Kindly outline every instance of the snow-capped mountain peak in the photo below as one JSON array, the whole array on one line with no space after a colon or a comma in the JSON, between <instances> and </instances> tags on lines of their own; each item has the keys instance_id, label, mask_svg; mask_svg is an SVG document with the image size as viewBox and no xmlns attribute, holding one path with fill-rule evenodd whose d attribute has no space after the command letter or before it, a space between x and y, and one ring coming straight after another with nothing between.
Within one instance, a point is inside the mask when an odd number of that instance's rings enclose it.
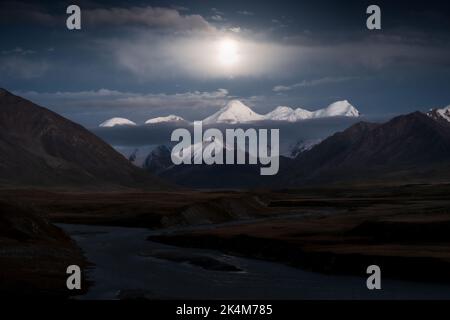
<instances>
[{"instance_id":1,"label":"snow-capped mountain peak","mask_svg":"<svg viewBox=\"0 0 450 320\"><path fill-rule=\"evenodd\" d=\"M294 122L307 119L331 117L359 117L360 113L349 101L345 100L334 102L327 107L316 111L311 111L301 108L294 109L287 106L279 106L272 111L264 115L258 114L239 100L231 100L225 106L215 113L203 120L203 125L209 125L219 123L235 124L256 122L265 120L272 121L281 121ZM149 124L185 122L190 123L181 117L172 114L167 116L158 117L147 120L145 124ZM134 126L137 124L132 121L124 118L115 117L103 122L99 127L112 127L122 125L127 125ZM436 111L438 113L448 121L450 121L450 107Z\"/></svg>"},{"instance_id":2,"label":"snow-capped mountain peak","mask_svg":"<svg viewBox=\"0 0 450 320\"><path fill-rule=\"evenodd\" d=\"M450 122L450 105L442 109L438 109L437 111L439 115L445 119Z\"/></svg>"},{"instance_id":3,"label":"snow-capped mountain peak","mask_svg":"<svg viewBox=\"0 0 450 320\"><path fill-rule=\"evenodd\" d=\"M309 119L313 117L314 113L308 110L302 109L303 108L298 108L294 110L294 115L296 120L295 121L307 119Z\"/></svg>"},{"instance_id":4,"label":"snow-capped mountain peak","mask_svg":"<svg viewBox=\"0 0 450 320\"><path fill-rule=\"evenodd\" d=\"M264 120L264 116L259 114L255 112L249 107L244 104L238 100L233 100L229 102L228 101L227 105L214 114L208 117L203 120L203 124L226 123L232 124L252 122L255 121Z\"/></svg>"},{"instance_id":5,"label":"snow-capped mountain peak","mask_svg":"<svg viewBox=\"0 0 450 320\"><path fill-rule=\"evenodd\" d=\"M103 122L98 126L101 127L106 127L125 126L136 126L136 123L126 118L114 117Z\"/></svg>"},{"instance_id":6,"label":"snow-capped mountain peak","mask_svg":"<svg viewBox=\"0 0 450 320\"><path fill-rule=\"evenodd\" d=\"M354 117L358 117L360 114L358 110L352 105L350 103L348 100L341 100L343 101L338 101L331 104L326 108L314 112L314 117L332 117L339 116Z\"/></svg>"},{"instance_id":7,"label":"snow-capped mountain peak","mask_svg":"<svg viewBox=\"0 0 450 320\"><path fill-rule=\"evenodd\" d=\"M197 143L191 145L181 150L180 154L173 154L173 156L177 158L182 159L183 162L200 163L205 160L205 155L207 159L209 155L204 153L205 148L208 147L214 149L221 149L224 153L227 150L234 150L234 147L225 143L225 142L219 139L209 138Z\"/></svg>"},{"instance_id":8,"label":"snow-capped mountain peak","mask_svg":"<svg viewBox=\"0 0 450 320\"><path fill-rule=\"evenodd\" d=\"M265 115L265 120L282 121L295 122L297 121L311 118L313 113L310 111L300 108L294 109L290 107L284 106L279 106L272 111Z\"/></svg>"},{"instance_id":9,"label":"snow-capped mountain peak","mask_svg":"<svg viewBox=\"0 0 450 320\"><path fill-rule=\"evenodd\" d=\"M436 120L443 120L449 122L450 122L450 105L446 107L439 109L433 109L428 112L427 115L432 118Z\"/></svg>"},{"instance_id":10,"label":"snow-capped mountain peak","mask_svg":"<svg viewBox=\"0 0 450 320\"><path fill-rule=\"evenodd\" d=\"M282 106L278 107L264 116L266 120L283 121L295 122L301 120L316 118L334 117L338 116L353 117L357 117L360 115L359 111L346 100L338 101L331 104L326 108L315 111L311 111L301 108L293 109L289 107Z\"/></svg>"},{"instance_id":11,"label":"snow-capped mountain peak","mask_svg":"<svg viewBox=\"0 0 450 320\"><path fill-rule=\"evenodd\" d=\"M154 124L161 123L176 122L185 121L185 119L179 116L174 115L170 115L168 116L158 117L150 119L145 122L145 124Z\"/></svg>"},{"instance_id":12,"label":"snow-capped mountain peak","mask_svg":"<svg viewBox=\"0 0 450 320\"><path fill-rule=\"evenodd\" d=\"M295 111L291 108L286 106L279 106L272 111L268 113L264 116L266 120L291 121L292 116L294 112Z\"/></svg>"}]
</instances>

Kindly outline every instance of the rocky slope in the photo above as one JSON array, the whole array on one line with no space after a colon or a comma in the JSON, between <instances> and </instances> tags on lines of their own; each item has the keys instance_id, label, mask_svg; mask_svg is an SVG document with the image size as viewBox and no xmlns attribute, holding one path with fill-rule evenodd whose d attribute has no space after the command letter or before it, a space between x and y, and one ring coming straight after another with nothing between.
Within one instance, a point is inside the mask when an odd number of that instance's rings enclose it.
<instances>
[{"instance_id":1,"label":"rocky slope","mask_svg":"<svg viewBox=\"0 0 450 320\"><path fill-rule=\"evenodd\" d=\"M419 112L397 117L384 124L375 124L362 122L352 126L344 131L333 135L307 152L301 153L290 166L284 168L280 176L280 185L294 186L310 183L321 183L351 181L395 180L404 181L413 180L418 181L422 180L426 181L434 178L443 179L450 177L448 166L450 162L450 124L438 122Z\"/></svg>"},{"instance_id":2,"label":"rocky slope","mask_svg":"<svg viewBox=\"0 0 450 320\"><path fill-rule=\"evenodd\" d=\"M0 88L0 186L13 187L65 187L69 186L102 188L121 187L135 187L158 188L163 185L157 178L133 165L109 145L81 126L64 118L53 112Z\"/></svg>"}]
</instances>

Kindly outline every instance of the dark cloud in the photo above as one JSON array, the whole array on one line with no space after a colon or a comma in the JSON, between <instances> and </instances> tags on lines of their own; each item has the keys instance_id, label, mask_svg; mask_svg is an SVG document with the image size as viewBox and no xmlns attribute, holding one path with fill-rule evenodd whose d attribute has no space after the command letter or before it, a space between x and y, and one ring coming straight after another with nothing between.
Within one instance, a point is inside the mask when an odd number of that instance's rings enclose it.
<instances>
[{"instance_id":1,"label":"dark cloud","mask_svg":"<svg viewBox=\"0 0 450 320\"><path fill-rule=\"evenodd\" d=\"M278 85L273 88L273 91L278 92L289 91L298 88L302 88L306 87L317 86L325 84L336 83L344 82L352 80L358 79L358 77L324 77L324 78L308 80L304 80L300 82L288 85Z\"/></svg>"},{"instance_id":2,"label":"dark cloud","mask_svg":"<svg viewBox=\"0 0 450 320\"><path fill-rule=\"evenodd\" d=\"M201 118L212 113L233 96L249 103L259 113L271 110L277 105L323 107L336 100L349 99L364 113L396 113L449 104L450 58L450 1L376 1L382 10L382 30L371 32L365 26L366 8L372 1L334 1L328 0L306 1L247 1L243 3L216 0L175 2L170 0L146 1L104 0L79 0L83 18L82 31L72 32L65 28L66 8L72 1L24 1L1 1L0 6L0 34L2 41L0 48L0 79L2 86L25 95L87 126L94 126L108 117L123 116L139 121L153 116L174 113L189 119ZM239 40L240 64L228 69L217 63L217 43L228 36ZM227 94L211 98L208 94L216 92L218 88L226 88ZM227 21L215 21L209 18L217 14ZM280 23L271 23L274 18Z\"/></svg>"},{"instance_id":3,"label":"dark cloud","mask_svg":"<svg viewBox=\"0 0 450 320\"><path fill-rule=\"evenodd\" d=\"M49 63L47 60L35 55L35 50L26 49L19 47L1 50L0 55L0 80L5 81L12 78L29 80L30 79L38 78L43 76L49 68Z\"/></svg>"},{"instance_id":4,"label":"dark cloud","mask_svg":"<svg viewBox=\"0 0 450 320\"><path fill-rule=\"evenodd\" d=\"M195 14L182 14L183 9L174 7L170 8L147 6L116 7L106 6L96 8L92 8L92 4L87 3L86 7L80 4L82 16L82 26L101 26L105 27L112 26L139 26L172 30L181 30L185 31L192 30L201 30L210 31L215 29L201 15ZM21 23L26 23L50 26L55 26L59 24L63 26L67 16L65 10L69 3L65 6L61 4L58 5L59 10L44 5L31 2L12 1L8 1L0 4L0 22L16 24Z\"/></svg>"},{"instance_id":5,"label":"dark cloud","mask_svg":"<svg viewBox=\"0 0 450 320\"><path fill-rule=\"evenodd\" d=\"M37 24L46 26L50 26L54 25L58 22L62 22L63 14L56 15L49 12L47 8L40 4L35 2L15 1L2 1L0 4L0 24Z\"/></svg>"},{"instance_id":6,"label":"dark cloud","mask_svg":"<svg viewBox=\"0 0 450 320\"><path fill-rule=\"evenodd\" d=\"M171 8L165 8L146 6L148 7L139 7L123 8L117 7L109 8L89 9L82 12L88 24L105 26L109 25L124 26L131 26L135 25L153 28L158 28L174 30L204 30L209 31L214 29L201 15L195 14L181 14L178 10Z\"/></svg>"}]
</instances>

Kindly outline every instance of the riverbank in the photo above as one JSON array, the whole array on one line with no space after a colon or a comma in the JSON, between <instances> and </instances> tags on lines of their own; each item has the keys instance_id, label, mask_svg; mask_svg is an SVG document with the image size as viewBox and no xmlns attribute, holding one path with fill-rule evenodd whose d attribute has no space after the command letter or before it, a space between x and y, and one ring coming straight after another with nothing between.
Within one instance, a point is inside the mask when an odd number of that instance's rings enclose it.
<instances>
[{"instance_id":1,"label":"riverbank","mask_svg":"<svg viewBox=\"0 0 450 320\"><path fill-rule=\"evenodd\" d=\"M87 270L87 276L92 285L89 291L79 299L147 299L151 300L172 299L190 300L195 299L269 300L274 299L450 299L450 285L418 283L385 279L382 283L383 290L371 291L366 288L366 277L330 275L302 270L279 263L247 258L226 254L220 251L174 246L146 240L160 232L138 228L74 225L58 225L74 239L94 266Z\"/></svg>"},{"instance_id":2,"label":"riverbank","mask_svg":"<svg viewBox=\"0 0 450 320\"><path fill-rule=\"evenodd\" d=\"M83 281L81 291L68 291L66 284L67 275L66 270L69 265L78 265L83 269L87 267L87 262L81 251L73 241L64 232L41 217L39 213L27 206L0 201L0 296L9 297L17 296L65 298L84 293L88 288L88 282Z\"/></svg>"},{"instance_id":3,"label":"riverbank","mask_svg":"<svg viewBox=\"0 0 450 320\"><path fill-rule=\"evenodd\" d=\"M382 269L383 279L403 279L428 282L448 282L450 254L450 185L405 185L401 186L355 186L351 187L268 191L241 191L111 192L99 193L53 192L40 190L1 190L0 198L29 205L32 211L36 211L44 222L97 226L101 229L105 226L128 227L147 230L148 242L170 245L178 250L212 250L239 259L257 259L258 263L272 263L333 276L348 275L366 278L365 270L369 264L378 264ZM210 271L241 271L241 267L202 255L191 256L180 253L151 251L150 256L144 253L138 257L154 262L161 260L198 267ZM17 269L26 268L30 265L24 257L37 256L36 266L47 261L50 265L37 270L43 275L53 268L61 268L58 263L68 265L68 261L55 255L44 255L37 246L42 242L37 238L31 238L28 242L15 242L22 246L26 245L29 250L16 265L7 271L12 273ZM7 237L16 228L7 223L1 233ZM13 265L14 260L5 250L4 263ZM51 246L60 246L67 242L51 242ZM57 272L59 277L66 277L65 270ZM110 242L122 246L111 237ZM130 245L129 252L134 250Z\"/></svg>"}]
</instances>

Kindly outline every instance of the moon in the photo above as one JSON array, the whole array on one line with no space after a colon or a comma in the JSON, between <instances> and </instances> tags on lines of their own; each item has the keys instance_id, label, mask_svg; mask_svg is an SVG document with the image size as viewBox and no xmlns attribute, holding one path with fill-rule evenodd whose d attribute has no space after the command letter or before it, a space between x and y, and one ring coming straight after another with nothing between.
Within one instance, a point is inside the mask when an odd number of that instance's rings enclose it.
<instances>
[{"instance_id":1,"label":"moon","mask_svg":"<svg viewBox=\"0 0 450 320\"><path fill-rule=\"evenodd\" d=\"M239 49L238 42L232 39L227 38L222 40L218 43L218 59L221 65L226 67L230 67L236 65L239 60Z\"/></svg>"}]
</instances>

